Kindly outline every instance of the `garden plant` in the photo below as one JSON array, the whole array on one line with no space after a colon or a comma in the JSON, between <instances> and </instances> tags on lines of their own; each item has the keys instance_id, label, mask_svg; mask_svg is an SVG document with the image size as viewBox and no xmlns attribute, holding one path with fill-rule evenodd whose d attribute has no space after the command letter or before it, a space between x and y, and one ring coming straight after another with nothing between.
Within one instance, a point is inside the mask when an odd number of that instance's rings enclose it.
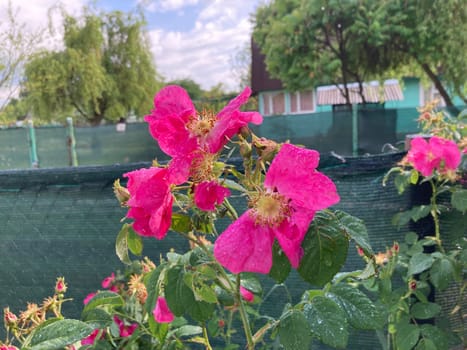
<instances>
[{"instance_id":1,"label":"garden plant","mask_svg":"<svg viewBox=\"0 0 467 350\"><path fill-rule=\"evenodd\" d=\"M171 160L166 165L153 161L152 166L123 174L124 181L115 181L114 190L120 204L128 209L122 228L116 239L116 253L127 267L102 280L102 290L91 292L85 300L80 321L66 318L61 309L67 287L64 278L57 279L54 295L39 305L31 303L18 317L6 307L4 317L7 336L0 349L200 349L309 349L315 340L331 347L345 349L354 330L376 330L383 349L446 349L461 342L465 330L444 328L434 323L420 322L437 316L442 309L429 295L457 287L459 302L451 313L461 312L462 294L465 288L464 272L466 265L465 238L461 236L458 242L444 242L440 218L446 212L458 211L463 221L467 205L467 192L462 181L462 156L466 148L466 138L462 118L447 120L430 109L422 112L421 124L430 137L415 137L404 159L386 176L401 192L410 188L430 184L431 199L429 203L399 214L395 221L401 226L428 216L434 220L434 232L424 237L409 232L404 242L396 242L383 253L374 253L363 221L343 211L331 208L341 200L333 181L318 170L319 153L287 142L279 143L255 135L247 126L263 122L258 112L241 111L251 92L248 87L219 112L197 111L185 89L171 84L155 95L153 110L145 118L151 134ZM265 290L264 275L282 286L294 269L309 285L298 302L290 300L276 318L263 314L261 306L272 290ZM169 251L156 262L143 257L145 239L169 239L173 235L180 235L190 244L187 252ZM355 248L360 252L365 268L356 271L340 272L346 260L348 250ZM242 162L231 162L239 155Z\"/></svg>"}]
</instances>

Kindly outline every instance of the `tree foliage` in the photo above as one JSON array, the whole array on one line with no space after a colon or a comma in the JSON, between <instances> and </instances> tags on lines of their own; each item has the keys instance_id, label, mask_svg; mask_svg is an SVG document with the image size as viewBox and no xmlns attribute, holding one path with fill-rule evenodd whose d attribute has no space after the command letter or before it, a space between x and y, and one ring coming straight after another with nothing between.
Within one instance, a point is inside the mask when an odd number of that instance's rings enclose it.
<instances>
[{"instance_id":1,"label":"tree foliage","mask_svg":"<svg viewBox=\"0 0 467 350\"><path fill-rule=\"evenodd\" d=\"M44 31L43 29L37 28L33 31L27 29L24 23L19 22L17 18L18 10L14 8L9 1L6 7L1 9L0 22L0 120L4 121L5 117L5 108L15 97L18 93L19 83L22 75L24 63L26 62L42 40Z\"/></svg>"},{"instance_id":2,"label":"tree foliage","mask_svg":"<svg viewBox=\"0 0 467 350\"><path fill-rule=\"evenodd\" d=\"M446 85L458 94L462 94L467 75L465 42L466 24L466 7L458 0L439 1L413 0L376 1L372 0L276 0L258 8L255 18L254 39L265 55L267 68L272 76L278 78L291 90L297 90L323 84L344 84L342 94L350 104L349 93L345 88L345 84L355 81L361 84L365 80L377 78L386 78L389 73L410 67L415 67L424 72L438 89L448 105L452 105L452 101L446 89Z\"/></svg>"},{"instance_id":3,"label":"tree foliage","mask_svg":"<svg viewBox=\"0 0 467 350\"><path fill-rule=\"evenodd\" d=\"M79 117L95 126L103 120L116 121L131 114L142 115L151 109L153 94L160 85L144 30L144 18L139 14L116 12L97 14L87 12L79 19L65 13L64 26L63 50L51 52L47 51L38 54L26 65L26 78L24 87L35 115L42 119L58 119L71 115Z\"/></svg>"}]
</instances>

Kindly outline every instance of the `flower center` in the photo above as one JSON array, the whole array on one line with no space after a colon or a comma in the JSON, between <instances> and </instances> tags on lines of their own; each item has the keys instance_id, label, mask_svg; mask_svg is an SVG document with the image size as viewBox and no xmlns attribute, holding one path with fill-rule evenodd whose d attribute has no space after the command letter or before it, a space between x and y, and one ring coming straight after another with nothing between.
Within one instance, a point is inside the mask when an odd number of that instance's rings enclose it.
<instances>
[{"instance_id":1,"label":"flower center","mask_svg":"<svg viewBox=\"0 0 467 350\"><path fill-rule=\"evenodd\" d=\"M202 113L198 114L197 118L193 118L189 121L188 126L189 131L190 130L191 134L198 138L202 138L206 136L210 132L214 125L216 120L216 116L213 112L203 111Z\"/></svg>"},{"instance_id":2,"label":"flower center","mask_svg":"<svg viewBox=\"0 0 467 350\"><path fill-rule=\"evenodd\" d=\"M266 225L271 227L275 227L281 224L286 218L290 217L292 208L289 206L289 202L287 198L277 192L260 192L257 196L252 198L250 202L251 212L256 224L262 225Z\"/></svg>"},{"instance_id":3,"label":"flower center","mask_svg":"<svg viewBox=\"0 0 467 350\"><path fill-rule=\"evenodd\" d=\"M213 154L199 150L198 150L195 155L192 161L190 168L190 177L192 178L193 182L198 183L211 179L213 172L213 165L217 154Z\"/></svg>"}]
</instances>

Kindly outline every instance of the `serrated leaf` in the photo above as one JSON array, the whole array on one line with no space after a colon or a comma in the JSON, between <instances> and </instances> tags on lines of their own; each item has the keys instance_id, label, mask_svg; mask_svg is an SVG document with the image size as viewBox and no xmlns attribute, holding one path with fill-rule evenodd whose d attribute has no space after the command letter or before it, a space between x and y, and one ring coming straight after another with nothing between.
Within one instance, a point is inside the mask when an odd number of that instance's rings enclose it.
<instances>
[{"instance_id":1,"label":"serrated leaf","mask_svg":"<svg viewBox=\"0 0 467 350\"><path fill-rule=\"evenodd\" d=\"M100 328L98 329L102 329L108 326L112 323L112 318L110 314L104 310L99 308L95 308L83 313L82 318L82 320L91 326L95 329Z\"/></svg>"},{"instance_id":2,"label":"serrated leaf","mask_svg":"<svg viewBox=\"0 0 467 350\"><path fill-rule=\"evenodd\" d=\"M273 263L269 275L272 278L278 283L284 282L287 278L291 270L290 262L285 254L282 250L276 240L273 246Z\"/></svg>"},{"instance_id":3,"label":"serrated leaf","mask_svg":"<svg viewBox=\"0 0 467 350\"><path fill-rule=\"evenodd\" d=\"M117 255L122 262L127 265L131 265L131 260L128 253L129 248L128 247L128 237L130 224L124 224L118 235L117 235L115 248L116 252Z\"/></svg>"},{"instance_id":4,"label":"serrated leaf","mask_svg":"<svg viewBox=\"0 0 467 350\"><path fill-rule=\"evenodd\" d=\"M365 227L364 221L340 210L336 210L335 214L340 224L340 226L355 242L358 246L362 248L366 255L373 255L374 253L372 248L369 242L369 238L366 226Z\"/></svg>"},{"instance_id":5,"label":"serrated leaf","mask_svg":"<svg viewBox=\"0 0 467 350\"><path fill-rule=\"evenodd\" d=\"M356 329L364 329L368 330L379 329L383 327L385 322L384 315L380 312L372 301L362 292L356 288L346 284L338 284L332 286L330 290L325 296L329 298L338 304L346 313L349 324Z\"/></svg>"},{"instance_id":6,"label":"serrated leaf","mask_svg":"<svg viewBox=\"0 0 467 350\"><path fill-rule=\"evenodd\" d=\"M281 316L278 328L279 341L285 350L309 350L312 337L307 319L302 312L296 310L286 311L288 312Z\"/></svg>"},{"instance_id":7,"label":"serrated leaf","mask_svg":"<svg viewBox=\"0 0 467 350\"><path fill-rule=\"evenodd\" d=\"M191 231L192 229L192 225L191 220L189 216L178 213L173 213L172 216L171 226L171 230L172 230L176 232L187 233Z\"/></svg>"},{"instance_id":8,"label":"serrated leaf","mask_svg":"<svg viewBox=\"0 0 467 350\"><path fill-rule=\"evenodd\" d=\"M158 285L158 281L162 271L165 267L165 265L159 265L156 269L152 271L144 277L144 283L148 294L145 305L146 311L151 314L156 304L157 299L159 295Z\"/></svg>"},{"instance_id":9,"label":"serrated leaf","mask_svg":"<svg viewBox=\"0 0 467 350\"><path fill-rule=\"evenodd\" d=\"M170 334L174 334L178 337L185 337L197 335L202 333L202 328L198 326L188 325L184 325L170 332Z\"/></svg>"},{"instance_id":10,"label":"serrated leaf","mask_svg":"<svg viewBox=\"0 0 467 350\"><path fill-rule=\"evenodd\" d=\"M94 329L89 325L82 321L69 319L63 319L48 324L42 327L39 327L34 331L30 343L30 350L49 350L62 349L66 346L78 341L89 335Z\"/></svg>"},{"instance_id":11,"label":"serrated leaf","mask_svg":"<svg viewBox=\"0 0 467 350\"><path fill-rule=\"evenodd\" d=\"M301 277L308 282L317 286L322 286L331 281L334 276L342 267L345 262L347 255L349 242L344 232L339 223L335 220L335 216L326 212L317 212L315 217L303 241L302 245L304 253L299 266L298 271Z\"/></svg>"},{"instance_id":12,"label":"serrated leaf","mask_svg":"<svg viewBox=\"0 0 467 350\"><path fill-rule=\"evenodd\" d=\"M449 259L445 258L436 259L432 265L430 271L430 279L433 284L437 289L441 291L447 288L452 280L454 276L454 267L452 263Z\"/></svg>"},{"instance_id":13,"label":"serrated leaf","mask_svg":"<svg viewBox=\"0 0 467 350\"><path fill-rule=\"evenodd\" d=\"M222 182L226 187L234 190L237 191L245 193L247 192L247 190L237 182L229 179L224 179Z\"/></svg>"},{"instance_id":14,"label":"serrated leaf","mask_svg":"<svg viewBox=\"0 0 467 350\"><path fill-rule=\"evenodd\" d=\"M143 244L142 237L135 232L132 226L131 225L128 229L128 233L127 240L128 248L132 254L136 255L137 256L141 256L143 249Z\"/></svg>"},{"instance_id":15,"label":"serrated leaf","mask_svg":"<svg viewBox=\"0 0 467 350\"><path fill-rule=\"evenodd\" d=\"M432 266L434 260L432 256L431 255L419 252L419 253L414 254L411 258L409 262L408 269L408 275L414 275L422 272L428 269Z\"/></svg>"},{"instance_id":16,"label":"serrated leaf","mask_svg":"<svg viewBox=\"0 0 467 350\"><path fill-rule=\"evenodd\" d=\"M452 194L451 199L451 203L454 208L462 212L463 212L467 211L467 189L456 189L454 193Z\"/></svg>"},{"instance_id":17,"label":"serrated leaf","mask_svg":"<svg viewBox=\"0 0 467 350\"><path fill-rule=\"evenodd\" d=\"M96 294L88 303L83 310L83 316L89 311L97 307L104 306L109 306L113 308L121 306L125 303L122 298L119 294L113 292L107 291L101 291Z\"/></svg>"},{"instance_id":18,"label":"serrated leaf","mask_svg":"<svg viewBox=\"0 0 467 350\"><path fill-rule=\"evenodd\" d=\"M420 333L420 329L415 325L411 324L407 324L398 324L396 328L396 341L397 349L404 350L411 350L417 343L419 339Z\"/></svg>"},{"instance_id":19,"label":"serrated leaf","mask_svg":"<svg viewBox=\"0 0 467 350\"><path fill-rule=\"evenodd\" d=\"M187 286L184 280L185 278L185 270L180 266L171 267L167 272L167 282L165 286L165 295L169 308L177 316L181 316L186 312L196 320L202 322L208 320L215 308L215 304L207 303L203 301L197 301L192 290Z\"/></svg>"},{"instance_id":20,"label":"serrated leaf","mask_svg":"<svg viewBox=\"0 0 467 350\"><path fill-rule=\"evenodd\" d=\"M325 344L337 348L346 348L348 341L348 327L345 313L338 304L327 298L320 296L315 296L311 302L304 305L303 312L309 324L312 334Z\"/></svg>"},{"instance_id":21,"label":"serrated leaf","mask_svg":"<svg viewBox=\"0 0 467 350\"><path fill-rule=\"evenodd\" d=\"M417 319L423 319L423 320L432 318L438 314L441 310L441 306L435 303L429 302L425 303L417 302L412 306L411 311L412 316Z\"/></svg>"}]
</instances>

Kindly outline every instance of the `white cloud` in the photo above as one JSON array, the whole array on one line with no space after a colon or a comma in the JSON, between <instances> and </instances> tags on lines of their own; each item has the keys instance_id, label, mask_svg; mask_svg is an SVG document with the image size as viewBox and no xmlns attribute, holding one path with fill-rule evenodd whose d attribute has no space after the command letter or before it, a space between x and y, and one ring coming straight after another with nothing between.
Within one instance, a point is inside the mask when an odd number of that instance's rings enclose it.
<instances>
[{"instance_id":1,"label":"white cloud","mask_svg":"<svg viewBox=\"0 0 467 350\"><path fill-rule=\"evenodd\" d=\"M159 72L169 80L180 78L191 78L201 85L205 90L221 82L229 89L235 89L238 84L232 72L231 61L236 52L250 43L251 25L248 13L254 10L253 6L254 2L247 0L216 0L206 2L197 19L194 28L188 32L166 31L159 29L150 32L150 37L152 41L153 52Z\"/></svg>"},{"instance_id":2,"label":"white cloud","mask_svg":"<svg viewBox=\"0 0 467 350\"><path fill-rule=\"evenodd\" d=\"M149 0L139 0L138 3L144 7L147 11L154 12L159 12L174 11L182 9L187 6L191 5L195 5L199 3L199 0L157 0L153 1Z\"/></svg>"}]
</instances>

